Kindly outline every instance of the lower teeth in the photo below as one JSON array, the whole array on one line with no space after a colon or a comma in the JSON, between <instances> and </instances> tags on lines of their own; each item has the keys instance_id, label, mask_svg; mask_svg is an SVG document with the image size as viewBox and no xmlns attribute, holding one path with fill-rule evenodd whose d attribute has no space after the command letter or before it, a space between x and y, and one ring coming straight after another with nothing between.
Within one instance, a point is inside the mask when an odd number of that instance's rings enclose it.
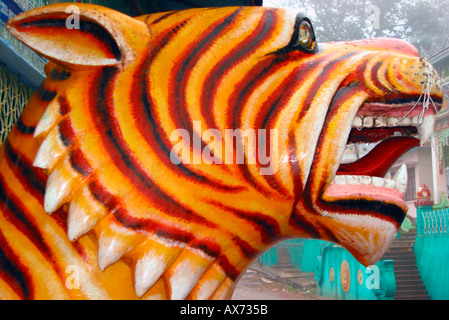
<instances>
[{"instance_id":1,"label":"lower teeth","mask_svg":"<svg viewBox=\"0 0 449 320\"><path fill-rule=\"evenodd\" d=\"M362 185L370 185L378 187L394 188L403 193L405 192L406 185L392 179L383 178L377 177L366 176L348 175L337 175L335 179L334 178L334 183L338 185L348 184L357 185L357 184Z\"/></svg>"},{"instance_id":2,"label":"lower teeth","mask_svg":"<svg viewBox=\"0 0 449 320\"><path fill-rule=\"evenodd\" d=\"M333 183L340 185L347 184L358 185L371 185L377 187L394 188L401 192L401 193L405 193L407 181L407 170L404 164L401 167L392 179L388 173L385 178L367 176L363 175L337 175L335 178Z\"/></svg>"}]
</instances>

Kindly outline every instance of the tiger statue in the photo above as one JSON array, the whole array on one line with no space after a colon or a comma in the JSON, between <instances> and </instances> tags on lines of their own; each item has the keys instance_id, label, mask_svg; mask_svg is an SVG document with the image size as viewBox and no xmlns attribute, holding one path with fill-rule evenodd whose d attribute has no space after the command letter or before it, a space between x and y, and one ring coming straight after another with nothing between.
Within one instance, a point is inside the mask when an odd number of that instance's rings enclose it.
<instances>
[{"instance_id":1,"label":"tiger statue","mask_svg":"<svg viewBox=\"0 0 449 320\"><path fill-rule=\"evenodd\" d=\"M46 78L38 88L0 150L0 299L231 299L239 277L262 252L281 241L297 237L322 239L344 246L362 265L371 265L381 258L394 238L408 209L403 199L407 175L403 167L393 177L385 175L400 155L428 140L443 99L440 78L427 60L420 58L416 49L404 41L388 38L318 44L309 18L293 10L262 7L201 8L151 14L134 18L98 5L76 4L79 11L75 17L65 4L55 4L29 11L10 20L6 28L19 40L50 61L45 66ZM353 163L341 163L346 145L361 142L378 143L370 153Z\"/></svg>"}]
</instances>

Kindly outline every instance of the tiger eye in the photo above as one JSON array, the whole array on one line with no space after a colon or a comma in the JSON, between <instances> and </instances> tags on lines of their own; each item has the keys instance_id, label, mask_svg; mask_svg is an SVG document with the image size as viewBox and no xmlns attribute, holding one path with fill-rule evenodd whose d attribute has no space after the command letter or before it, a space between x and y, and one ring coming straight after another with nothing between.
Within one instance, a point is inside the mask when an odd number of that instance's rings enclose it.
<instances>
[{"instance_id":1,"label":"tiger eye","mask_svg":"<svg viewBox=\"0 0 449 320\"><path fill-rule=\"evenodd\" d=\"M306 21L303 21L300 26L299 32L298 41L300 45L306 48L311 48L311 47L313 43L312 32L312 28L310 24Z\"/></svg>"}]
</instances>

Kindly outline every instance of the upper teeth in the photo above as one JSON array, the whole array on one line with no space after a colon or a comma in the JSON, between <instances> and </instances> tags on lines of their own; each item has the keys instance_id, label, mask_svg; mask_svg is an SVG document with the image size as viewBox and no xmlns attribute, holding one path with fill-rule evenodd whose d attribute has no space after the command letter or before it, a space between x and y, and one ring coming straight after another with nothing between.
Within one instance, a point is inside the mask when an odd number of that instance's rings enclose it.
<instances>
[{"instance_id":1,"label":"upper teeth","mask_svg":"<svg viewBox=\"0 0 449 320\"><path fill-rule=\"evenodd\" d=\"M360 175L337 175L334 180L335 183L340 185L345 184L351 184L372 185L378 187L394 188L401 192L401 193L405 193L407 182L407 171L406 166L404 163L397 172L391 180L389 173L383 178Z\"/></svg>"},{"instance_id":2,"label":"upper teeth","mask_svg":"<svg viewBox=\"0 0 449 320\"><path fill-rule=\"evenodd\" d=\"M359 129L366 128L394 127L403 126L417 126L421 145L423 145L430 137L434 129L435 119L435 115L426 115L420 124L420 117L416 116L409 118L404 118L402 119L394 117L390 117L378 116L380 117L364 116L365 117L356 116L353 121L352 127Z\"/></svg>"}]
</instances>

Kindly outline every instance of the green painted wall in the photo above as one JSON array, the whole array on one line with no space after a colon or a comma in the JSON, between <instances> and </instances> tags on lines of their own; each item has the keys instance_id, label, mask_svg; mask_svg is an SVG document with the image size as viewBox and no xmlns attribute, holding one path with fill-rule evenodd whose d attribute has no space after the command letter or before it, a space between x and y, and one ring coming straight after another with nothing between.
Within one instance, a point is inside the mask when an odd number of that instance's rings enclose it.
<instances>
[{"instance_id":1,"label":"green painted wall","mask_svg":"<svg viewBox=\"0 0 449 320\"><path fill-rule=\"evenodd\" d=\"M317 258L317 262L315 276L317 284L317 293L323 296L341 300L392 300L396 290L396 285L392 260L381 260L373 266L366 268L361 264L345 249L332 243L322 248L322 256Z\"/></svg>"},{"instance_id":2,"label":"green painted wall","mask_svg":"<svg viewBox=\"0 0 449 320\"><path fill-rule=\"evenodd\" d=\"M277 247L278 246L274 246L259 256L259 263L263 264L261 265L270 266L276 265L278 264Z\"/></svg>"}]
</instances>

